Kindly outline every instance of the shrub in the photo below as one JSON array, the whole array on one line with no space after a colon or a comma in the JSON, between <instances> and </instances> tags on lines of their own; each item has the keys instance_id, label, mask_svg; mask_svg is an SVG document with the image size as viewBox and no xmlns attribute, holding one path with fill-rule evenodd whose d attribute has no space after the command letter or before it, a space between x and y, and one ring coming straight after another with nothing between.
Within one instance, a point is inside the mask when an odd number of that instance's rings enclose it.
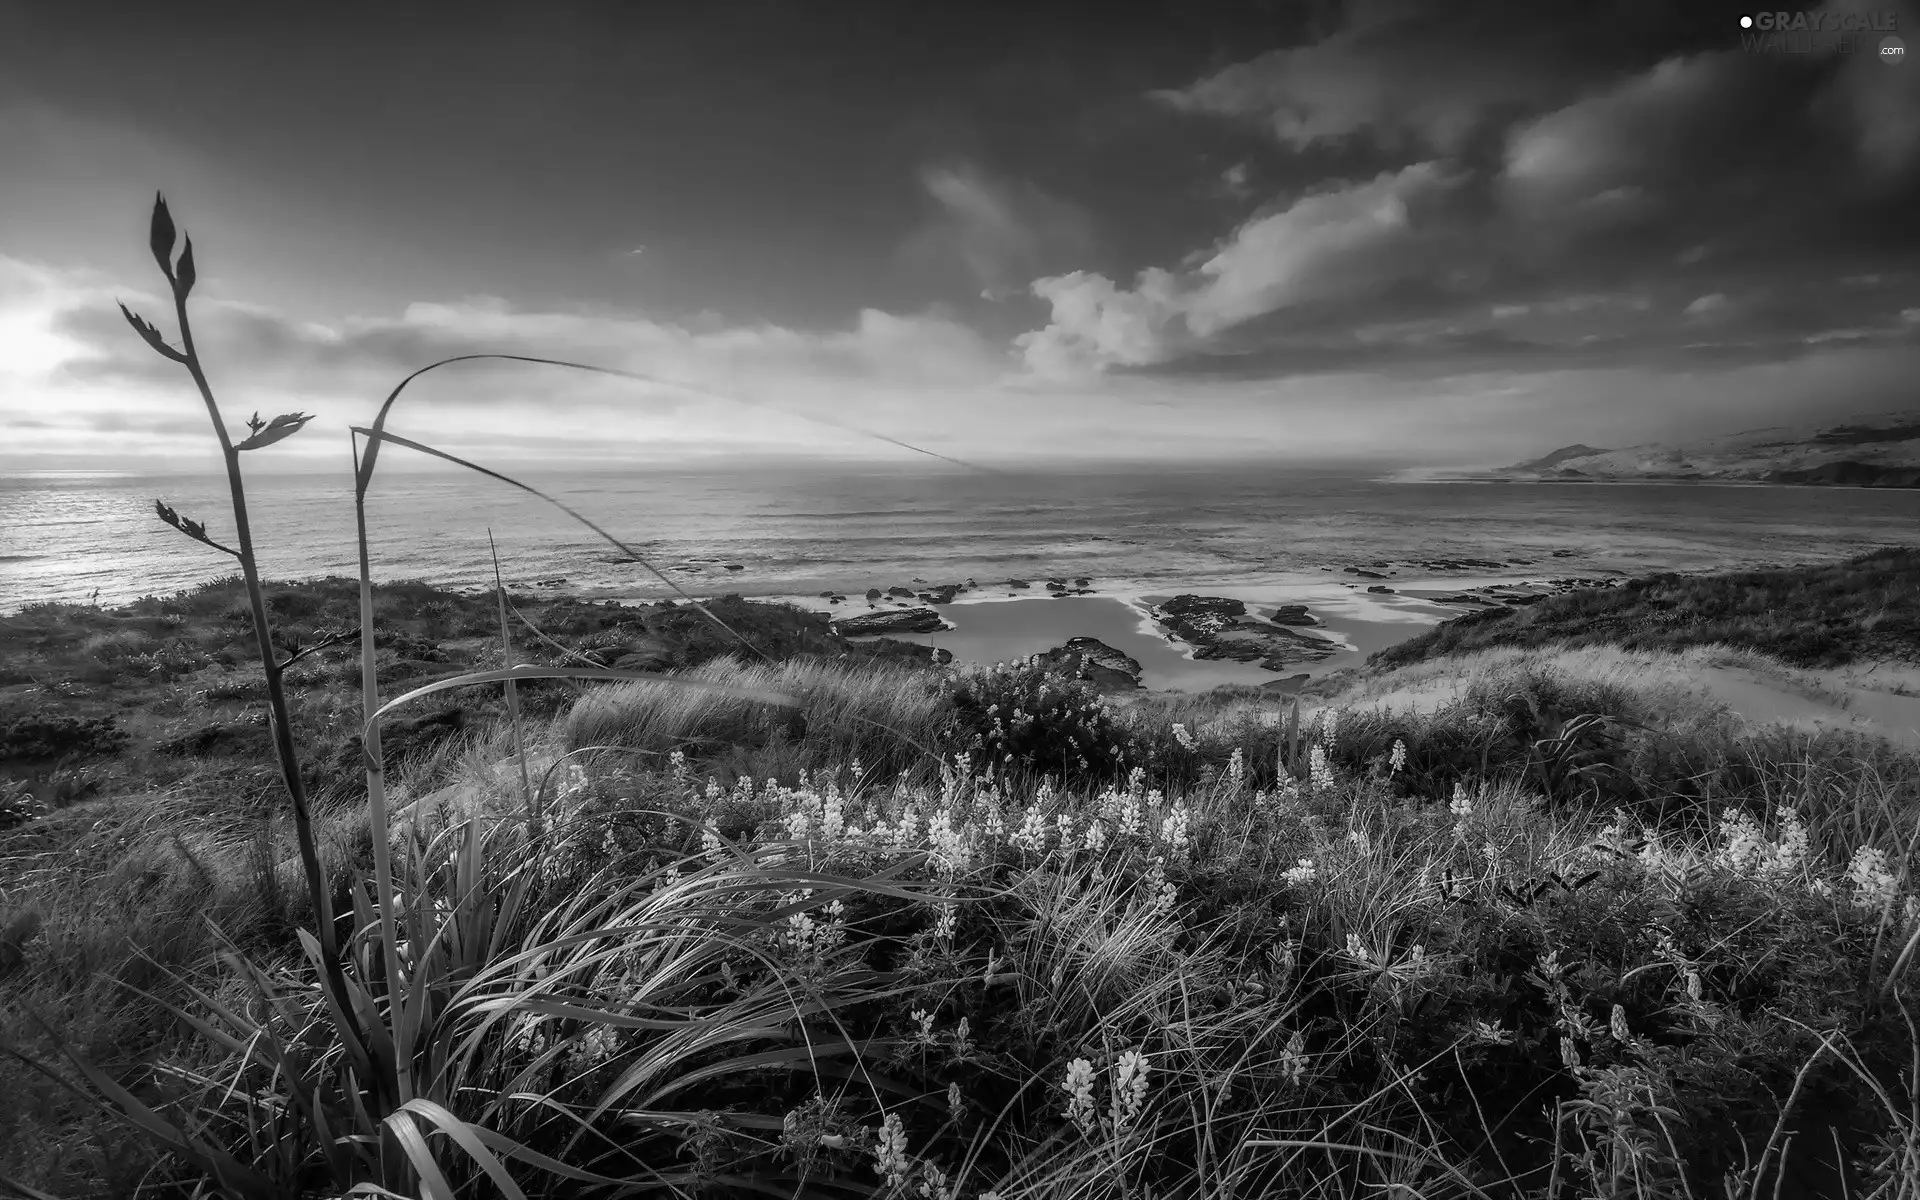
<instances>
[{"instance_id":1,"label":"shrub","mask_svg":"<svg viewBox=\"0 0 1920 1200\"><path fill-rule=\"evenodd\" d=\"M0 761L13 759L24 760L113 754L130 742L130 736L118 727L118 718L110 714L96 717L85 717L65 712L39 712L0 718Z\"/></svg>"},{"instance_id":2,"label":"shrub","mask_svg":"<svg viewBox=\"0 0 1920 1200\"><path fill-rule=\"evenodd\" d=\"M947 738L958 751L977 756L978 761L1002 774L1015 769L1097 778L1125 771L1130 765L1126 733L1098 691L1089 683L1033 658L954 672L947 676L947 700L953 709Z\"/></svg>"}]
</instances>

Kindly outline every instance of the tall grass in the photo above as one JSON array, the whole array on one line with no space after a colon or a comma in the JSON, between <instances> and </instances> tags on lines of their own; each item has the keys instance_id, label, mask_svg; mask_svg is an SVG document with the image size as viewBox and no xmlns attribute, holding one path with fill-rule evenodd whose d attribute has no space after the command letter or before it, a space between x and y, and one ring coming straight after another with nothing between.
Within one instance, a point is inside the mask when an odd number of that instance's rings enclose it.
<instances>
[{"instance_id":1,"label":"tall grass","mask_svg":"<svg viewBox=\"0 0 1920 1200\"><path fill-rule=\"evenodd\" d=\"M726 686L738 694L773 692L794 698L794 709L778 710L719 692L668 688L649 680L593 691L573 706L566 719L565 738L571 748L608 745L648 750L663 755L676 750L708 755L732 749L756 763L750 773L791 777L799 771L837 768L857 760L875 777L887 779L918 769L937 775L942 762L936 749L950 715L937 686L922 672L881 663L854 663L802 658L774 664L747 663L727 658L709 661L683 677Z\"/></svg>"}]
</instances>

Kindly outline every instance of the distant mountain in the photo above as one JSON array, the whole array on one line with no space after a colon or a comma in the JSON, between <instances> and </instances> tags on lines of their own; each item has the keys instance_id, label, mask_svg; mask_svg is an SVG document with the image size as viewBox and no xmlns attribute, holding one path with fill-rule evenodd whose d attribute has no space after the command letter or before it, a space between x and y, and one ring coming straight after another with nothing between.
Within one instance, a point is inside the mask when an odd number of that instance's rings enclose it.
<instances>
[{"instance_id":1,"label":"distant mountain","mask_svg":"<svg viewBox=\"0 0 1920 1200\"><path fill-rule=\"evenodd\" d=\"M1489 472L1486 477L1516 481L1652 481L1757 482L1815 486L1920 487L1920 410L1851 417L1832 425L1804 427L1767 427L1685 444L1647 444L1608 450L1579 445L1563 447L1539 458Z\"/></svg>"}]
</instances>

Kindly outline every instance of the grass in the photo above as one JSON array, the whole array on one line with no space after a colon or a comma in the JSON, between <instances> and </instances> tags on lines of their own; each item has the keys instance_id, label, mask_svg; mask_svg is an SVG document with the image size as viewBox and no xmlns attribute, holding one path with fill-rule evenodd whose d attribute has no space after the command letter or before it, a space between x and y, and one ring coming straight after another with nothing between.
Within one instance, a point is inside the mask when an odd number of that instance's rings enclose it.
<instances>
[{"instance_id":1,"label":"grass","mask_svg":"<svg viewBox=\"0 0 1920 1200\"><path fill-rule=\"evenodd\" d=\"M1835 565L1693 576L1657 574L1611 589L1583 590L1548 598L1519 609L1491 609L1448 621L1425 634L1376 653L1369 661L1380 666L1395 666L1497 646L1606 645L1631 650L1681 649L1709 644L1758 651L1795 667L1836 667L1882 659L1912 661L1920 657L1920 550L1888 547Z\"/></svg>"},{"instance_id":2,"label":"grass","mask_svg":"<svg viewBox=\"0 0 1920 1200\"><path fill-rule=\"evenodd\" d=\"M1813 571L1654 582L1449 625L1307 718L1250 689L1115 701L1037 661L958 671L860 656L806 614L741 601L633 607L459 597L362 579L270 586L205 528L161 506L168 525L245 566L244 579L113 610L41 605L6 622L24 652L6 680L0 882L0 1188L24 1195L469 1196L1361 1197L1915 1197L1920 1159L1920 1040L1909 1016L1920 933L1912 854L1920 829L1920 755L1860 736L1748 728L1657 676L1708 657L1768 672L1906 647L1911 551ZM154 239L183 327L192 267ZM358 463L364 502L380 444L445 455L383 433L384 408ZM189 367L216 419L196 359L129 315L156 350ZM255 448L298 430L298 416L254 428ZM1425 689L1419 707L1374 703Z\"/></svg>"}]
</instances>

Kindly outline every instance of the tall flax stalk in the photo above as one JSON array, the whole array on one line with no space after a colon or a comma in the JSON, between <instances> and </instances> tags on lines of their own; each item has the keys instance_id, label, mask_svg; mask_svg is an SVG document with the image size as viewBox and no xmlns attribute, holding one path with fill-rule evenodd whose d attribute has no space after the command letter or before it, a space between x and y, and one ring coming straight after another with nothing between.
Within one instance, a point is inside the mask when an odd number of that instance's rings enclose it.
<instances>
[{"instance_id":1,"label":"tall flax stalk","mask_svg":"<svg viewBox=\"0 0 1920 1200\"><path fill-rule=\"evenodd\" d=\"M261 449L297 432L312 418L302 413L283 414L263 423L256 414L248 423L250 436L236 443L229 432L197 352L186 302L198 276L190 237L174 263L173 253L178 235L163 196L156 196L150 223L150 248L170 287L182 345L177 349L168 344L156 328L120 304L122 314L153 350L187 370L207 410L223 456L235 526L235 547L226 546L209 535L203 523L186 518L161 501L154 502L160 518L192 539L235 558L241 567L265 683L273 744L283 782L289 797L296 840L309 896L314 909L324 971L330 984L342 984L343 978L329 886L318 855L309 802L301 776L285 694L283 674L297 656L277 661L252 535L240 456L244 452Z\"/></svg>"},{"instance_id":2,"label":"tall flax stalk","mask_svg":"<svg viewBox=\"0 0 1920 1200\"><path fill-rule=\"evenodd\" d=\"M504 686L515 755L523 787L528 841L532 843L540 833L541 817L528 766L522 718L515 681L509 677ZM502 646L502 667L512 667L513 644L507 610L506 594L501 574L498 554L490 528L488 538L496 586L496 596Z\"/></svg>"}]
</instances>

